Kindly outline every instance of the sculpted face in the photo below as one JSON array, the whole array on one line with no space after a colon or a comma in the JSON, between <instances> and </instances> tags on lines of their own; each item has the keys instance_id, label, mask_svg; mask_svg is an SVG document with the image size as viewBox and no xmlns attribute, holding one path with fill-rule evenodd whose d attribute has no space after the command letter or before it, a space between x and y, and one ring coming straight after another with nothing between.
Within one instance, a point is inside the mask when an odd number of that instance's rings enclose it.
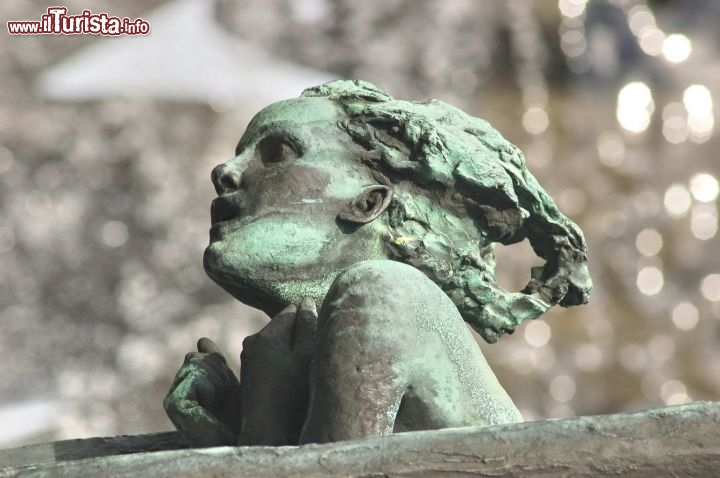
<instances>
[{"instance_id":1,"label":"sculpted face","mask_svg":"<svg viewBox=\"0 0 720 478\"><path fill-rule=\"evenodd\" d=\"M378 221L349 229L338 220L338 213L369 187L377 184L366 169L354 156L363 152L337 125L342 115L331 101L324 98L299 98L274 104L263 110L253 119L238 145L235 157L214 169L212 177L218 196L211 205L212 224L209 244L204 255L205 270L211 278L239 300L273 315L290 302L296 303L308 295L320 304L337 274L354 263L364 260L383 258Z\"/></svg>"}]
</instances>

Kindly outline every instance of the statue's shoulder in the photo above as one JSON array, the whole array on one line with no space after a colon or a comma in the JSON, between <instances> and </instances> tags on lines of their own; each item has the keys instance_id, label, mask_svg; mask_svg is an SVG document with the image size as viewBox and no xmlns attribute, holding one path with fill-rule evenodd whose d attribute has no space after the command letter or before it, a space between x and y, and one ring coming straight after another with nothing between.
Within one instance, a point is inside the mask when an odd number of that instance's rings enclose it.
<instances>
[{"instance_id":1,"label":"statue's shoulder","mask_svg":"<svg viewBox=\"0 0 720 478\"><path fill-rule=\"evenodd\" d=\"M434 284L427 276L418 269L412 266L402 262L391 260L366 260L354 264L338 275L338 280L343 281L368 281L384 285L396 284L405 286L418 283L425 283Z\"/></svg>"},{"instance_id":2,"label":"statue's shoulder","mask_svg":"<svg viewBox=\"0 0 720 478\"><path fill-rule=\"evenodd\" d=\"M412 266L401 262L389 260L368 260L356 263L339 274L332 285L329 295L334 296L351 294L356 296L379 297L384 297L388 298L399 297L407 298L420 295L427 297L431 296L444 295L440 287L418 269Z\"/></svg>"},{"instance_id":3,"label":"statue's shoulder","mask_svg":"<svg viewBox=\"0 0 720 478\"><path fill-rule=\"evenodd\" d=\"M339 328L353 326L364 333L371 329L382 334L385 339L405 340L421 331L430 332L437 331L440 326L446 330L454 330L458 333L467 333L463 320L449 296L419 269L405 263L388 260L371 260L357 263L339 274L325 298L320 311L320 324L334 322ZM405 350L401 344L397 343L398 350Z\"/></svg>"}]
</instances>

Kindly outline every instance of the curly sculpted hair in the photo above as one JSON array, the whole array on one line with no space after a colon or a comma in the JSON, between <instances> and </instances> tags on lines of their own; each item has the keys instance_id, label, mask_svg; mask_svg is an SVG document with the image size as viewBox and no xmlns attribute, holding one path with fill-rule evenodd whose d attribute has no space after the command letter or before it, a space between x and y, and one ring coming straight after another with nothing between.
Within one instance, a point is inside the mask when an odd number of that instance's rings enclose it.
<instances>
[{"instance_id":1,"label":"curly sculpted hair","mask_svg":"<svg viewBox=\"0 0 720 478\"><path fill-rule=\"evenodd\" d=\"M394 199L388 210L389 233L384 242L390 259L407 263L421 270L449 295L465 320L489 342L494 342L504 333L511 333L520 322L538 317L553 305L570 306L586 303L592 286L587 269L587 246L580 228L561 213L527 168L521 151L485 121L438 100L418 101L399 101L367 81L336 81L304 90L303 97L325 97L336 103L347 116L337 125L367 152L361 158L378 181L394 188ZM527 238L536 254L547 262L543 266L532 269L530 282L521 292L508 292L495 283L493 243L513 244Z\"/></svg>"}]
</instances>

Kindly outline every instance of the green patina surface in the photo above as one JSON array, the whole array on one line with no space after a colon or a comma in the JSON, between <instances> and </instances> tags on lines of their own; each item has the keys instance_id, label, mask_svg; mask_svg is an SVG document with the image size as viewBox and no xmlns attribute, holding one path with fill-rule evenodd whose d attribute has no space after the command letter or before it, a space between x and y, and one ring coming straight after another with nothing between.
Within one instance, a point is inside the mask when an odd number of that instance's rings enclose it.
<instances>
[{"instance_id":1,"label":"green patina surface","mask_svg":"<svg viewBox=\"0 0 720 478\"><path fill-rule=\"evenodd\" d=\"M336 274L351 264L331 255L348 254L352 260L384 258L406 262L420 269L447 292L466 320L490 342L525 320L536 318L554 304L574 305L586 302L591 288L586 262L586 245L580 229L563 215L528 171L521 152L487 123L438 100L415 102L395 99L366 82L340 81L307 90L301 98L277 103L257 114L238 146L238 156L226 164L243 171L258 155L252 152L262 137L270 133L283 137L301 150L293 169L307 168L298 180L309 182L316 187L298 186L284 177L288 168L265 168L270 190L303 191L307 192L277 206L276 214L249 226L235 239L216 246L224 263L217 268L216 276L238 277L238 263L247 262L242 279L268 272L274 262L303 270L322 260ZM393 186L395 197L383 224L373 224L375 234L367 248L338 239L334 219L343 202L352 199L361 187L379 182ZM499 289L494 279L493 243L516 243L527 237L536 253L548 263L533 271L532 280L520 294ZM307 288L302 282L313 279L306 274L302 280L290 280L285 273L281 303L297 302ZM269 231L259 235L250 228L265 228ZM244 220L258 219L252 214Z\"/></svg>"},{"instance_id":2,"label":"green patina surface","mask_svg":"<svg viewBox=\"0 0 720 478\"><path fill-rule=\"evenodd\" d=\"M203 260L209 276L239 300L275 316L283 308L310 296L320 306L318 339L313 339L315 372L298 372L310 382L312 398L303 434L309 440L323 441L386 433L394 428L415 429L519 421L519 414L495 378L462 320L492 343L524 321L537 318L553 305L569 306L586 303L592 286L587 269L587 248L581 230L560 212L526 167L522 153L487 123L441 101L400 101L363 81L337 81L306 90L301 97L270 105L254 118L238 144L235 157L212 172L219 198L213 203L211 239ZM526 238L545 265L532 269L530 283L520 292L505 291L495 282L493 245L516 243ZM190 382L170 391L170 407L198 391ZM264 347L286 347L277 324L261 335L279 341ZM283 388L271 381L279 372L264 364L268 390ZM273 418L242 416L242 423ZM329 396L335 397L330 405L317 405ZM242 365L250 367L251 353Z\"/></svg>"}]
</instances>

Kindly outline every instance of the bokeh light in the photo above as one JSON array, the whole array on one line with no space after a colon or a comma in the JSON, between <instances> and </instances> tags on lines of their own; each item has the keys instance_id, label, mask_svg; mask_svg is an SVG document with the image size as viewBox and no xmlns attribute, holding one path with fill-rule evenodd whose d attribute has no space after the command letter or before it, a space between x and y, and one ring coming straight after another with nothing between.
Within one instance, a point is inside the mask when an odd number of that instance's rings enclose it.
<instances>
[{"instance_id":1,"label":"bokeh light","mask_svg":"<svg viewBox=\"0 0 720 478\"><path fill-rule=\"evenodd\" d=\"M691 230L693 235L700 240L708 240L712 238L716 235L718 228L718 223L717 210L714 204L698 204L693 207L691 213Z\"/></svg>"},{"instance_id":2,"label":"bokeh light","mask_svg":"<svg viewBox=\"0 0 720 478\"><path fill-rule=\"evenodd\" d=\"M706 173L698 173L691 178L689 183L690 191L695 199L702 202L708 203L716 200L720 190L718 182L716 178L710 174Z\"/></svg>"},{"instance_id":3,"label":"bokeh light","mask_svg":"<svg viewBox=\"0 0 720 478\"><path fill-rule=\"evenodd\" d=\"M550 327L543 319L537 319L525 325L524 334L526 342L533 347L542 347L548 344L552 335Z\"/></svg>"},{"instance_id":4,"label":"bokeh light","mask_svg":"<svg viewBox=\"0 0 720 478\"><path fill-rule=\"evenodd\" d=\"M598 137L597 144L598 156L603 164L610 167L615 167L620 165L624 162L626 152L624 142L621 136L612 131L602 132Z\"/></svg>"},{"instance_id":5,"label":"bokeh light","mask_svg":"<svg viewBox=\"0 0 720 478\"><path fill-rule=\"evenodd\" d=\"M650 266L641 268L637 275L636 284L639 291L643 294L649 296L657 295L662 289L664 284L664 276L662 271L656 267Z\"/></svg>"},{"instance_id":6,"label":"bokeh light","mask_svg":"<svg viewBox=\"0 0 720 478\"><path fill-rule=\"evenodd\" d=\"M638 36L638 41L641 48L645 53L651 56L657 56L663 53L663 48L665 43L666 37L665 33L661 30L653 27L650 27L643 30Z\"/></svg>"},{"instance_id":7,"label":"bokeh light","mask_svg":"<svg viewBox=\"0 0 720 478\"><path fill-rule=\"evenodd\" d=\"M664 40L662 48L662 52L667 60L673 63L681 63L688 59L692 51L692 45L689 39L685 35L679 34L669 34Z\"/></svg>"},{"instance_id":8,"label":"bokeh light","mask_svg":"<svg viewBox=\"0 0 720 478\"><path fill-rule=\"evenodd\" d=\"M684 302L677 305L672 312L672 321L678 329L686 331L695 328L699 320L699 313L697 308L692 303Z\"/></svg>"},{"instance_id":9,"label":"bokeh light","mask_svg":"<svg viewBox=\"0 0 720 478\"><path fill-rule=\"evenodd\" d=\"M640 231L636 237L636 247L641 254L649 257L657 255L661 249L663 244L662 236L656 229L647 228Z\"/></svg>"},{"instance_id":10,"label":"bokeh light","mask_svg":"<svg viewBox=\"0 0 720 478\"><path fill-rule=\"evenodd\" d=\"M698 143L703 143L711 138L715 124L714 118L712 97L708 89L703 85L696 84L688 87L683 94L683 102L688 114L687 125L691 140Z\"/></svg>"},{"instance_id":11,"label":"bokeh light","mask_svg":"<svg viewBox=\"0 0 720 478\"><path fill-rule=\"evenodd\" d=\"M687 388L685 384L678 380L669 380L662 384L660 394L663 401L668 405L677 405L691 401L691 400L687 393Z\"/></svg>"},{"instance_id":12,"label":"bokeh light","mask_svg":"<svg viewBox=\"0 0 720 478\"><path fill-rule=\"evenodd\" d=\"M576 383L572 377L565 375L561 375L554 378L550 383L549 391L552 398L558 402L562 402L562 403L570 401L574 396L576 392Z\"/></svg>"},{"instance_id":13,"label":"bokeh light","mask_svg":"<svg viewBox=\"0 0 720 478\"><path fill-rule=\"evenodd\" d=\"M666 140L672 144L679 144L687 140L689 136L687 120L687 111L682 103L671 102L664 107L662 115L663 121L663 134Z\"/></svg>"},{"instance_id":14,"label":"bokeh light","mask_svg":"<svg viewBox=\"0 0 720 478\"><path fill-rule=\"evenodd\" d=\"M628 17L628 24L631 30L636 36L640 36L644 33L655 28L656 26L656 21L653 12L645 5L635 5L629 10Z\"/></svg>"},{"instance_id":15,"label":"bokeh light","mask_svg":"<svg viewBox=\"0 0 720 478\"><path fill-rule=\"evenodd\" d=\"M618 95L617 104L617 118L621 126L628 131L634 133L639 133L644 131L648 128L654 108L654 103L650 88L643 82L636 81L629 83L622 87Z\"/></svg>"},{"instance_id":16,"label":"bokeh light","mask_svg":"<svg viewBox=\"0 0 720 478\"><path fill-rule=\"evenodd\" d=\"M532 107L527 109L523 116L522 121L523 126L529 133L537 135L545 131L549 124L549 119L547 113L543 107Z\"/></svg>"},{"instance_id":17,"label":"bokeh light","mask_svg":"<svg viewBox=\"0 0 720 478\"><path fill-rule=\"evenodd\" d=\"M700 286L700 290L704 298L710 301L714 301L715 302L720 301L720 274L715 273L707 275L703 278Z\"/></svg>"},{"instance_id":18,"label":"bokeh light","mask_svg":"<svg viewBox=\"0 0 720 478\"><path fill-rule=\"evenodd\" d=\"M674 184L667 189L664 196L664 205L667 212L671 217L681 217L687 214L692 204L691 194L686 187L680 184Z\"/></svg>"},{"instance_id":19,"label":"bokeh light","mask_svg":"<svg viewBox=\"0 0 720 478\"><path fill-rule=\"evenodd\" d=\"M559 0L558 5L561 13L566 17L571 18L575 18L579 17L585 13L586 3L587 5L587 0Z\"/></svg>"},{"instance_id":20,"label":"bokeh light","mask_svg":"<svg viewBox=\"0 0 720 478\"><path fill-rule=\"evenodd\" d=\"M578 345L575 352L575 362L579 369L588 372L594 372L601 368L605 360L605 355L602 348L595 344L589 343Z\"/></svg>"}]
</instances>

